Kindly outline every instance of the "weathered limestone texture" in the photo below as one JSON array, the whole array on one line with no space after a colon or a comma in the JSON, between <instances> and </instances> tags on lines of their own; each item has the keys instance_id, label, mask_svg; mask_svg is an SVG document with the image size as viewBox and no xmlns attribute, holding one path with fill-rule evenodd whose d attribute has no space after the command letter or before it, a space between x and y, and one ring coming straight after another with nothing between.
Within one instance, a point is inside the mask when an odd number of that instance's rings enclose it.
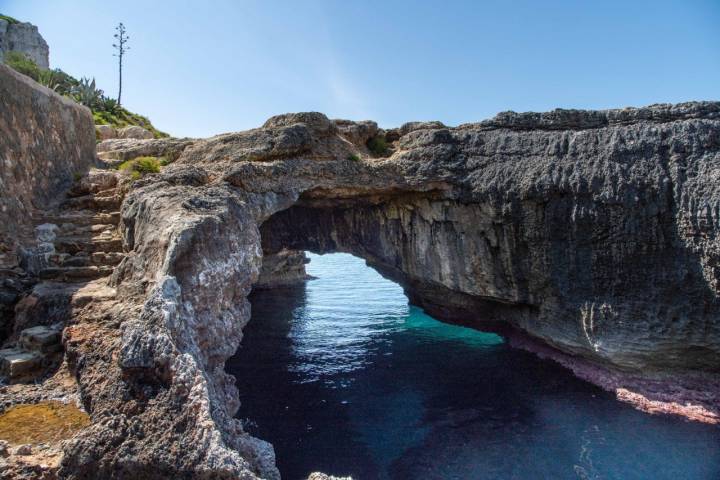
<instances>
[{"instance_id":1,"label":"weathered limestone texture","mask_svg":"<svg viewBox=\"0 0 720 480\"><path fill-rule=\"evenodd\" d=\"M253 474L275 479L271 447L247 437L233 417L238 405L233 379L223 372L223 363L238 346L251 311L246 296L259 277L264 255L290 250L343 251L354 253L403 285L411 299L441 319L525 337L571 360L613 375L613 383L584 375L633 402L627 391L652 385L678 386L661 393L649 387L637 393L643 400L692 406L696 416L681 408L673 411L707 421L718 419L717 375L720 355L719 247L720 173L720 103L691 103L597 112L559 110L542 114L503 114L484 122L449 129L437 123L411 124L401 131L384 132L397 137L390 158L371 159L360 132L344 121L339 125L316 112L272 117L262 128L195 141L186 146L177 160L160 174L136 182L122 206L122 232L127 256L115 271L114 282L123 301L140 306L141 314L123 319L116 354L118 371L101 387L82 379L98 367L78 353L82 390L95 401L87 406L97 420L90 432L67 447L63 473L81 479L91 470L134 469L148 474L142 465L163 466L154 472L159 478L181 465L181 471L220 471L225 476ZM110 400L104 392L119 389L132 400L133 409L121 407L129 401Z\"/></svg>"},{"instance_id":2,"label":"weathered limestone texture","mask_svg":"<svg viewBox=\"0 0 720 480\"><path fill-rule=\"evenodd\" d=\"M118 128L117 133L118 138L125 139L153 139L153 134L148 130L139 126L126 126L128 127Z\"/></svg>"},{"instance_id":3,"label":"weathered limestone texture","mask_svg":"<svg viewBox=\"0 0 720 480\"><path fill-rule=\"evenodd\" d=\"M234 416L239 406L234 378L224 373L224 364L241 343L243 326L250 320L249 291L266 280L300 272L298 251L351 252L403 286L410 299L440 319L504 333L516 345L562 362L577 373L649 411L677 413L716 423L720 409L720 239L720 103L703 102L595 112L559 110L545 113L503 113L488 121L449 128L438 122L415 122L385 132L372 122L333 121L318 112L273 116L261 128L204 139L107 140L100 145L109 159L125 159L140 154L171 155L174 163L135 182L121 203L122 254L113 270L108 300L73 310L63 334L64 355L92 424L65 444L59 475L64 478L149 478L278 479L273 446L247 434ZM390 143L386 158L374 158L366 145L380 134ZM90 124L86 137L94 144L94 130Z\"/></svg>"},{"instance_id":4,"label":"weathered limestone texture","mask_svg":"<svg viewBox=\"0 0 720 480\"><path fill-rule=\"evenodd\" d=\"M304 251L297 251L284 249L274 254L267 254L263 256L262 265L258 279L253 286L255 289L262 288L273 288L292 285L313 278L306 273L305 266L309 261Z\"/></svg>"},{"instance_id":5,"label":"weathered limestone texture","mask_svg":"<svg viewBox=\"0 0 720 480\"><path fill-rule=\"evenodd\" d=\"M49 49L48 45L39 32L37 26L24 22L16 23L12 23L0 18L0 62L2 62L5 53L11 51L15 51L23 53L32 60L39 66L46 69L49 68Z\"/></svg>"},{"instance_id":6,"label":"weathered limestone texture","mask_svg":"<svg viewBox=\"0 0 720 480\"><path fill-rule=\"evenodd\" d=\"M0 64L0 189L0 225L0 267L12 267L18 263L18 241L25 241L35 236L31 216L35 211L46 209L68 189L76 175L84 173L96 161L93 118L89 110L73 101L63 97L5 66Z\"/></svg>"},{"instance_id":7,"label":"weathered limestone texture","mask_svg":"<svg viewBox=\"0 0 720 480\"><path fill-rule=\"evenodd\" d=\"M117 165L127 160L130 160L142 156L148 156L165 157L170 161L177 159L184 149L194 141L190 139L164 138L158 139L140 139L118 138L110 138L102 141L97 145L98 157L110 165Z\"/></svg>"}]
</instances>

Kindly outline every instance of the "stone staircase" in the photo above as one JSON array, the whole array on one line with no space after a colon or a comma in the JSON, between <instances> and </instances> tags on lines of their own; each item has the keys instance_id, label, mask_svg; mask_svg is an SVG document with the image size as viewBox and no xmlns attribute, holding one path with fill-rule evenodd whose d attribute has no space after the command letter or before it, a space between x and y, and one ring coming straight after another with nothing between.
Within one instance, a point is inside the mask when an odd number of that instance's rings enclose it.
<instances>
[{"instance_id":1,"label":"stone staircase","mask_svg":"<svg viewBox=\"0 0 720 480\"><path fill-rule=\"evenodd\" d=\"M47 266L40 271L40 279L73 282L91 280L110 275L115 267L123 258L122 241L117 228L120 218L119 210L123 197L118 188L118 175L109 171L96 171L101 173L96 173L79 182L68 194L68 198L56 213L43 218L40 227L52 232L53 252L47 256Z\"/></svg>"},{"instance_id":2,"label":"stone staircase","mask_svg":"<svg viewBox=\"0 0 720 480\"><path fill-rule=\"evenodd\" d=\"M26 379L32 380L37 374L58 361L62 351L61 338L62 324L56 324L51 326L36 326L21 331L15 346L0 350L0 375L12 381L20 381Z\"/></svg>"},{"instance_id":3,"label":"stone staircase","mask_svg":"<svg viewBox=\"0 0 720 480\"><path fill-rule=\"evenodd\" d=\"M12 382L33 380L45 374L62 356L61 335L69 310L58 305L78 305L72 298L82 291L102 292L103 300L107 299L108 288L106 280L124 257L121 237L118 230L120 215L119 209L124 196L119 173L111 170L91 170L86 176L78 180L68 193L66 200L53 211L44 213L35 219L38 246L34 261L40 282L33 289L27 312L22 315L24 320L18 320L21 303L16 309L16 333L6 347L0 350L0 377ZM41 318L34 312L52 312ZM25 329L23 321L33 325Z\"/></svg>"}]
</instances>

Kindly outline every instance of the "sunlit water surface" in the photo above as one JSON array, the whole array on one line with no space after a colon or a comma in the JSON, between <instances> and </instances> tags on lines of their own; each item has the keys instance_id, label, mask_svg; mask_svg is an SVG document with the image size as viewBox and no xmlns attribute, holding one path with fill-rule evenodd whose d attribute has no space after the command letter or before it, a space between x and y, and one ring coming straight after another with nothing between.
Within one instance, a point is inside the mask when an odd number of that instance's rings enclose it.
<instances>
[{"instance_id":1,"label":"sunlit water surface","mask_svg":"<svg viewBox=\"0 0 720 480\"><path fill-rule=\"evenodd\" d=\"M409 304L400 287L385 279L359 259L346 254L323 255L311 255L307 273L318 277L303 286L254 292L251 297L253 312L240 351L228 363L227 370L237 377L242 405L237 416L249 420L249 432L273 443L284 480L302 479L315 470L362 479L720 479L720 429L671 417L645 415L615 400L612 395L573 377L567 370L526 352L510 349L498 336L440 323Z\"/></svg>"}]
</instances>

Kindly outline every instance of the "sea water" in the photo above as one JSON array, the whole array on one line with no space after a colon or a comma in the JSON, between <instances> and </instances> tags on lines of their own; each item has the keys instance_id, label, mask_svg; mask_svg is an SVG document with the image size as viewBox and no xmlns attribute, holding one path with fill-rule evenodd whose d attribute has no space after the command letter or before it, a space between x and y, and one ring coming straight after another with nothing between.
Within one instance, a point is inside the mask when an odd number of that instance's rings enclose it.
<instances>
[{"instance_id":1,"label":"sea water","mask_svg":"<svg viewBox=\"0 0 720 480\"><path fill-rule=\"evenodd\" d=\"M313 470L335 475L352 475L354 479L654 479L720 479L720 428L672 417L648 415L616 400L613 395L579 379L555 363L507 346L497 335L442 323L409 304L401 288L369 267L362 260L347 254L309 255L308 273L318 278L296 287L252 292L252 319L244 331L242 346L227 365L228 372L236 376L242 405L237 415L245 421L248 432L273 444L283 479L302 480Z\"/></svg>"}]
</instances>

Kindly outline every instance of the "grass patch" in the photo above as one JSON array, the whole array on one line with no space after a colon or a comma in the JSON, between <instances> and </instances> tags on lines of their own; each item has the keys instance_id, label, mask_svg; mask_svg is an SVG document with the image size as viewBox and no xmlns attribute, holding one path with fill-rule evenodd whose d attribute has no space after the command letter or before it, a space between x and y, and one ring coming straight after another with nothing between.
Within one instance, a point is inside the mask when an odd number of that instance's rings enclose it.
<instances>
[{"instance_id":1,"label":"grass patch","mask_svg":"<svg viewBox=\"0 0 720 480\"><path fill-rule=\"evenodd\" d=\"M168 137L168 134L155 128L147 117L131 112L122 107L117 107L114 112L102 110L94 110L93 115L94 121L96 125L110 125L116 128L120 128L128 126L139 126L152 132L155 138L161 138Z\"/></svg>"},{"instance_id":2,"label":"grass patch","mask_svg":"<svg viewBox=\"0 0 720 480\"><path fill-rule=\"evenodd\" d=\"M16 24L20 23L19 20L16 19L12 17L2 14L0 14L0 20L4 20L11 24Z\"/></svg>"},{"instance_id":3,"label":"grass patch","mask_svg":"<svg viewBox=\"0 0 720 480\"><path fill-rule=\"evenodd\" d=\"M378 157L383 157L389 155L389 146L387 141L384 135L378 135L368 140L367 145L368 148L372 154Z\"/></svg>"},{"instance_id":4,"label":"grass patch","mask_svg":"<svg viewBox=\"0 0 720 480\"><path fill-rule=\"evenodd\" d=\"M50 401L36 404L23 404L14 406L10 408L0 416L0 439L15 445L55 442L72 437L77 432L90 424L89 416L73 405L68 405L58 402Z\"/></svg>"},{"instance_id":5,"label":"grass patch","mask_svg":"<svg viewBox=\"0 0 720 480\"><path fill-rule=\"evenodd\" d=\"M4 59L4 63L18 72L23 74L31 78L36 81L38 80L41 74L42 70L35 62L23 53L15 51L9 51L5 53Z\"/></svg>"},{"instance_id":6,"label":"grass patch","mask_svg":"<svg viewBox=\"0 0 720 480\"><path fill-rule=\"evenodd\" d=\"M162 160L166 157L158 157L144 156L129 160L128 160L118 165L117 169L129 173L134 180L138 179L147 174L154 173L159 173L160 169L163 165Z\"/></svg>"}]
</instances>

